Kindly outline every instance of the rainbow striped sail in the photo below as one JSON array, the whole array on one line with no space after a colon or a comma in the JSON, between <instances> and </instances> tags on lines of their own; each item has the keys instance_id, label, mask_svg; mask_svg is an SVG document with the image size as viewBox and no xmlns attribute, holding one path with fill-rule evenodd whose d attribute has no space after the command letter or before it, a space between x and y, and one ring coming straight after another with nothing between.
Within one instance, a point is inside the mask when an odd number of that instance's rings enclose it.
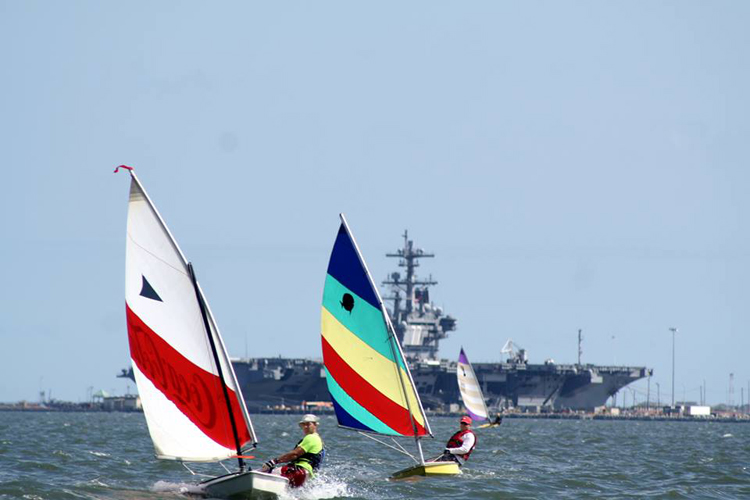
<instances>
[{"instance_id":1,"label":"rainbow striped sail","mask_svg":"<svg viewBox=\"0 0 750 500\"><path fill-rule=\"evenodd\" d=\"M395 436L423 436L431 433L408 368L380 297L342 213L342 221L330 258L324 289L321 321L322 345L327 384L340 426L357 430Z\"/></svg>"}]
</instances>

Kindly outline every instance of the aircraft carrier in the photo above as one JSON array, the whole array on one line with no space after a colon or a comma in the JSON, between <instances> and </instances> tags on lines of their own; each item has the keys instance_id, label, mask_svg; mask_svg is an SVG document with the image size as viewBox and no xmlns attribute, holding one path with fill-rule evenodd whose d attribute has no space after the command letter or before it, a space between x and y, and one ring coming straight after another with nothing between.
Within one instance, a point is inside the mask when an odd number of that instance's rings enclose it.
<instances>
[{"instance_id":1,"label":"aircraft carrier","mask_svg":"<svg viewBox=\"0 0 750 500\"><path fill-rule=\"evenodd\" d=\"M507 358L496 363L474 363L474 369L490 409L520 408L547 411L564 409L591 411L605 405L608 398L630 383L650 375L652 370L642 367L620 366L600 366L580 363L580 334L579 330L579 358L577 364L558 364L550 359L541 364L529 363L527 352L509 340L499 353ZM430 301L430 288L438 283L430 277L420 280L416 273L421 258L431 258L435 255L414 246L405 230L403 236L403 247L385 256L398 259L398 266L404 270L391 273L381 284L389 291L383 297L389 304L389 313L412 373L415 384L426 409L445 411L460 403L456 374L457 360L440 359L438 353L440 341L457 328L457 320ZM250 411L329 401L322 360L272 357L262 358L232 359L232 363ZM132 370L123 370L119 377L132 377Z\"/></svg>"}]
</instances>

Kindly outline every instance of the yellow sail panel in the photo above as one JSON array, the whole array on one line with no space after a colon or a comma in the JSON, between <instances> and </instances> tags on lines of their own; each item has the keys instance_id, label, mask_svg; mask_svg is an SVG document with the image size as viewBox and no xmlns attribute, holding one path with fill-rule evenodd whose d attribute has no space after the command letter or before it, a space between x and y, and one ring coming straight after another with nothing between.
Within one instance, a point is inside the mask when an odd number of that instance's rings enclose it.
<instances>
[{"instance_id":1,"label":"yellow sail panel","mask_svg":"<svg viewBox=\"0 0 750 500\"><path fill-rule=\"evenodd\" d=\"M411 407L415 421L421 426L425 426L425 419L419 410L420 406L411 385L406 385L406 399L403 393L404 386L400 383L396 365L368 345L342 325L327 309L323 308L321 319L322 333L324 338L336 352L350 367L364 378L376 389L391 400L407 410ZM408 376L404 369L399 369L404 380L408 380Z\"/></svg>"}]
</instances>

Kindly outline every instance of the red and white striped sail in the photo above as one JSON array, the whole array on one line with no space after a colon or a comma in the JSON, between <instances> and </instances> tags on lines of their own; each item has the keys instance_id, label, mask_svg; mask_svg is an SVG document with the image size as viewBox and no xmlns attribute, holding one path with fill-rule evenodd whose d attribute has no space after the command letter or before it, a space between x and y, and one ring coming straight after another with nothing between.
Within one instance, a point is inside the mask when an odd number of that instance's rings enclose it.
<instances>
[{"instance_id":1,"label":"red and white striped sail","mask_svg":"<svg viewBox=\"0 0 750 500\"><path fill-rule=\"evenodd\" d=\"M134 173L130 169L131 181L127 228L126 259L126 310L129 342L133 368L146 419L157 457L187 461L216 461L232 457L245 445L257 441L231 364L216 324L199 287L193 284L186 259ZM204 301L207 318L204 322L198 296ZM209 335L213 338L217 355L212 351ZM232 430L232 416L238 431ZM217 369L216 356L221 370Z\"/></svg>"}]
</instances>

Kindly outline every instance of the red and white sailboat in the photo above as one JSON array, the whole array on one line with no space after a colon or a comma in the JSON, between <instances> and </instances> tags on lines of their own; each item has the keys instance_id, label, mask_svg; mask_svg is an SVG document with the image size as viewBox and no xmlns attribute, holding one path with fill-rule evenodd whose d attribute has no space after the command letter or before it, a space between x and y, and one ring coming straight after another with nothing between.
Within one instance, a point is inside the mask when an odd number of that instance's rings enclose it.
<instances>
[{"instance_id":1,"label":"red and white sailboat","mask_svg":"<svg viewBox=\"0 0 750 500\"><path fill-rule=\"evenodd\" d=\"M210 497L241 498L282 494L288 483L286 478L248 469L243 459L244 450L257 444L257 439L228 355L212 313L196 279L192 264L188 262L136 175L130 167L121 166L129 171L131 179L127 226L125 295L128 335L133 369L149 431L157 458L184 462L215 462L237 458L238 471L200 482L200 490Z\"/></svg>"}]
</instances>

